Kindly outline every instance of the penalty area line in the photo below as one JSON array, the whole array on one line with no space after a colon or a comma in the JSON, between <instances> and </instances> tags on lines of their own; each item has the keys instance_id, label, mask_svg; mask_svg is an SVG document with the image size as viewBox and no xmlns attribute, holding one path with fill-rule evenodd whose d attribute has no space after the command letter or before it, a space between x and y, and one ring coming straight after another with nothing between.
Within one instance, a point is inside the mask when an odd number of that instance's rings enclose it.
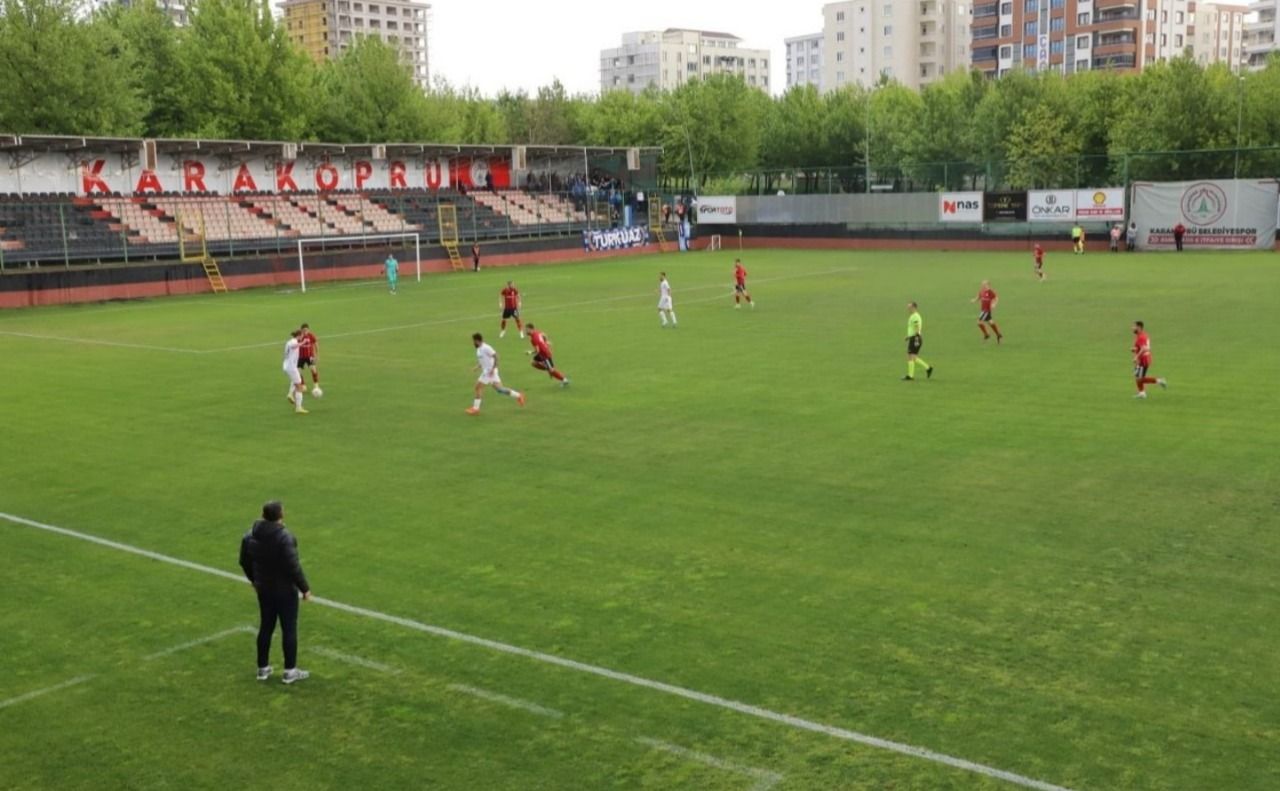
<instances>
[{"instance_id":1,"label":"penalty area line","mask_svg":"<svg viewBox=\"0 0 1280 791\"><path fill-rule=\"evenodd\" d=\"M924 748L806 719L723 697L547 653L320 597L313 597L312 603L354 615L492 650L658 692L836 739L943 765L1038 791L1072 791L1065 787L987 765ZM80 540L187 569L248 584L244 576L74 530L47 524L16 515L0 512L0 519L10 523Z\"/></svg>"},{"instance_id":2,"label":"penalty area line","mask_svg":"<svg viewBox=\"0 0 1280 791\"><path fill-rule=\"evenodd\" d=\"M32 691L0 702L0 709L2 709L87 682L93 679L95 675L85 675L76 677L52 686Z\"/></svg>"}]
</instances>

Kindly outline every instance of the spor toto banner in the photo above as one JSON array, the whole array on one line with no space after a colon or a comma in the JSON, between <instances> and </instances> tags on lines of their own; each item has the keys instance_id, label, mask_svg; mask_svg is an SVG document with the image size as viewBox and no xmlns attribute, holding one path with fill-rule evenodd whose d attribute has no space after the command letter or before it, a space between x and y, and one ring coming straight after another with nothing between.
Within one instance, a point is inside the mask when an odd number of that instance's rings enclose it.
<instances>
[{"instance_id":1,"label":"spor toto banner","mask_svg":"<svg viewBox=\"0 0 1280 791\"><path fill-rule=\"evenodd\" d=\"M1133 215L1138 231L1137 245L1143 249L1167 250L1176 248L1172 229L1180 223L1185 228L1184 246L1194 249L1272 249L1275 244L1280 185L1275 181L1231 180L1213 180L1193 182L1152 183L1139 182L1134 185Z\"/></svg>"},{"instance_id":2,"label":"spor toto banner","mask_svg":"<svg viewBox=\"0 0 1280 791\"><path fill-rule=\"evenodd\" d=\"M697 199L697 215L696 220L698 224L737 224L736 197L730 196L704 196Z\"/></svg>"},{"instance_id":3,"label":"spor toto banner","mask_svg":"<svg viewBox=\"0 0 1280 791\"><path fill-rule=\"evenodd\" d=\"M583 240L584 248L588 251L602 251L623 249L647 245L650 240L649 230L641 225L632 227L587 231L583 231Z\"/></svg>"},{"instance_id":4,"label":"spor toto banner","mask_svg":"<svg viewBox=\"0 0 1280 791\"><path fill-rule=\"evenodd\" d=\"M984 194L980 192L945 192L939 194L939 222L948 223L982 223L984 216Z\"/></svg>"}]
</instances>

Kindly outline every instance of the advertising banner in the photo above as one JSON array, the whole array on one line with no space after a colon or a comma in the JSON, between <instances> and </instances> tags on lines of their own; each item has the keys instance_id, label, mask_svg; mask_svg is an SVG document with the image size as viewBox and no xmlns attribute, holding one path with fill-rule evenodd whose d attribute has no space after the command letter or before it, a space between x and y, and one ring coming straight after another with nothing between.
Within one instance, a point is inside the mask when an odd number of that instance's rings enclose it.
<instances>
[{"instance_id":1,"label":"advertising banner","mask_svg":"<svg viewBox=\"0 0 1280 791\"><path fill-rule=\"evenodd\" d=\"M983 192L945 192L939 194L938 202L939 222L948 223L981 223L983 219Z\"/></svg>"},{"instance_id":2,"label":"advertising banner","mask_svg":"<svg viewBox=\"0 0 1280 791\"><path fill-rule=\"evenodd\" d=\"M1028 206L1027 219L1032 222L1057 222L1070 223L1076 219L1076 190L1041 190L1028 192Z\"/></svg>"},{"instance_id":3,"label":"advertising banner","mask_svg":"<svg viewBox=\"0 0 1280 791\"><path fill-rule=\"evenodd\" d=\"M737 224L737 199L733 196L704 196L697 199L696 207L697 211L696 223L709 225L718 224Z\"/></svg>"},{"instance_id":4,"label":"advertising banner","mask_svg":"<svg viewBox=\"0 0 1280 791\"><path fill-rule=\"evenodd\" d=\"M1121 222L1125 219L1124 188L1103 188L1078 190L1075 197L1076 219L1083 221L1094 221Z\"/></svg>"},{"instance_id":5,"label":"advertising banner","mask_svg":"<svg viewBox=\"0 0 1280 791\"><path fill-rule=\"evenodd\" d=\"M1133 217L1138 229L1137 246L1142 249L1167 250L1175 248L1174 228L1181 224L1184 230L1184 246L1191 249L1228 250L1233 249L1272 249L1275 242L1280 191L1276 181L1232 180L1159 183L1134 183Z\"/></svg>"},{"instance_id":6,"label":"advertising banner","mask_svg":"<svg viewBox=\"0 0 1280 791\"><path fill-rule=\"evenodd\" d=\"M1026 221L1028 208L1028 193L1018 191L1003 191L1001 192L988 192L984 194L984 205L983 216L986 221Z\"/></svg>"},{"instance_id":7,"label":"advertising banner","mask_svg":"<svg viewBox=\"0 0 1280 791\"><path fill-rule=\"evenodd\" d=\"M588 251L602 251L623 249L647 245L650 240L649 229L640 226L633 227L583 231L583 239L584 249Z\"/></svg>"}]
</instances>

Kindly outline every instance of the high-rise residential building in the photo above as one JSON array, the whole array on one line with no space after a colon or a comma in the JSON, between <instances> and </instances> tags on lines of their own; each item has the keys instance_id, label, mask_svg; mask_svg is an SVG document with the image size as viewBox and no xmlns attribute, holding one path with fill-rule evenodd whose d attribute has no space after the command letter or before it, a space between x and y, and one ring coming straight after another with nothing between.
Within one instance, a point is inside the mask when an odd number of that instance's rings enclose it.
<instances>
[{"instance_id":1,"label":"high-rise residential building","mask_svg":"<svg viewBox=\"0 0 1280 791\"><path fill-rule=\"evenodd\" d=\"M1177 57L1194 48L1196 0L980 0L973 7L973 65L990 76L998 76L1016 67L1037 70L1051 69L1066 73L1095 69L1140 70L1149 63Z\"/></svg>"},{"instance_id":2,"label":"high-rise residential building","mask_svg":"<svg viewBox=\"0 0 1280 791\"><path fill-rule=\"evenodd\" d=\"M815 86L820 93L823 89L822 71L823 33L816 33L785 39L786 65L785 71L787 88L809 85Z\"/></svg>"},{"instance_id":3,"label":"high-rise residential building","mask_svg":"<svg viewBox=\"0 0 1280 791\"><path fill-rule=\"evenodd\" d=\"M751 49L740 46L742 39L727 33L674 28L659 31L645 31L624 33L621 47L600 50L600 82L602 92L624 89L639 93L652 86L664 91L673 90L691 80L705 79L716 74L729 74L741 77L745 83L768 92L770 88L770 51L763 49Z\"/></svg>"},{"instance_id":4,"label":"high-rise residential building","mask_svg":"<svg viewBox=\"0 0 1280 791\"><path fill-rule=\"evenodd\" d=\"M969 63L969 34L970 22L967 3L954 0L845 0L824 5L822 85L828 91L852 84L872 86L885 77L894 79L909 87L917 88L942 78L951 71L968 69Z\"/></svg>"},{"instance_id":5,"label":"high-rise residential building","mask_svg":"<svg viewBox=\"0 0 1280 791\"><path fill-rule=\"evenodd\" d=\"M338 56L360 36L369 35L378 36L400 52L401 58L417 83L425 89L429 86L429 66L427 40L430 4L413 0L287 0L279 5L283 12L283 21L289 38L318 62Z\"/></svg>"},{"instance_id":6,"label":"high-rise residential building","mask_svg":"<svg viewBox=\"0 0 1280 791\"><path fill-rule=\"evenodd\" d=\"M1231 70L1236 71L1243 67L1244 59L1244 22L1248 7L1238 4L1196 2L1194 13L1194 30L1190 32L1192 53L1197 63L1204 65L1219 63L1227 64Z\"/></svg>"},{"instance_id":7,"label":"high-rise residential building","mask_svg":"<svg viewBox=\"0 0 1280 791\"><path fill-rule=\"evenodd\" d=\"M1280 51L1280 0L1253 0L1249 5L1244 30L1244 56L1247 60L1247 65L1252 68L1262 68L1273 52Z\"/></svg>"}]
</instances>

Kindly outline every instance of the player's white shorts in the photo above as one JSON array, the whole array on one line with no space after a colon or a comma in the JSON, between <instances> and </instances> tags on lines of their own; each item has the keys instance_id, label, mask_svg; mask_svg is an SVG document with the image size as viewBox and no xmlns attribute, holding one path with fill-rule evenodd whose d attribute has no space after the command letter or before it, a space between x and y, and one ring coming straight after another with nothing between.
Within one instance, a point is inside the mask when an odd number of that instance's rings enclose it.
<instances>
[{"instance_id":1,"label":"player's white shorts","mask_svg":"<svg viewBox=\"0 0 1280 791\"><path fill-rule=\"evenodd\" d=\"M671 296L660 297L658 305L658 309L661 310L669 311L673 309L673 304Z\"/></svg>"},{"instance_id":2,"label":"player's white shorts","mask_svg":"<svg viewBox=\"0 0 1280 791\"><path fill-rule=\"evenodd\" d=\"M496 367L488 371L482 371L477 381L483 385L500 385L501 381L498 369Z\"/></svg>"},{"instance_id":3,"label":"player's white shorts","mask_svg":"<svg viewBox=\"0 0 1280 791\"><path fill-rule=\"evenodd\" d=\"M303 380L302 376L298 368L285 368L284 373L294 385L300 385Z\"/></svg>"}]
</instances>

